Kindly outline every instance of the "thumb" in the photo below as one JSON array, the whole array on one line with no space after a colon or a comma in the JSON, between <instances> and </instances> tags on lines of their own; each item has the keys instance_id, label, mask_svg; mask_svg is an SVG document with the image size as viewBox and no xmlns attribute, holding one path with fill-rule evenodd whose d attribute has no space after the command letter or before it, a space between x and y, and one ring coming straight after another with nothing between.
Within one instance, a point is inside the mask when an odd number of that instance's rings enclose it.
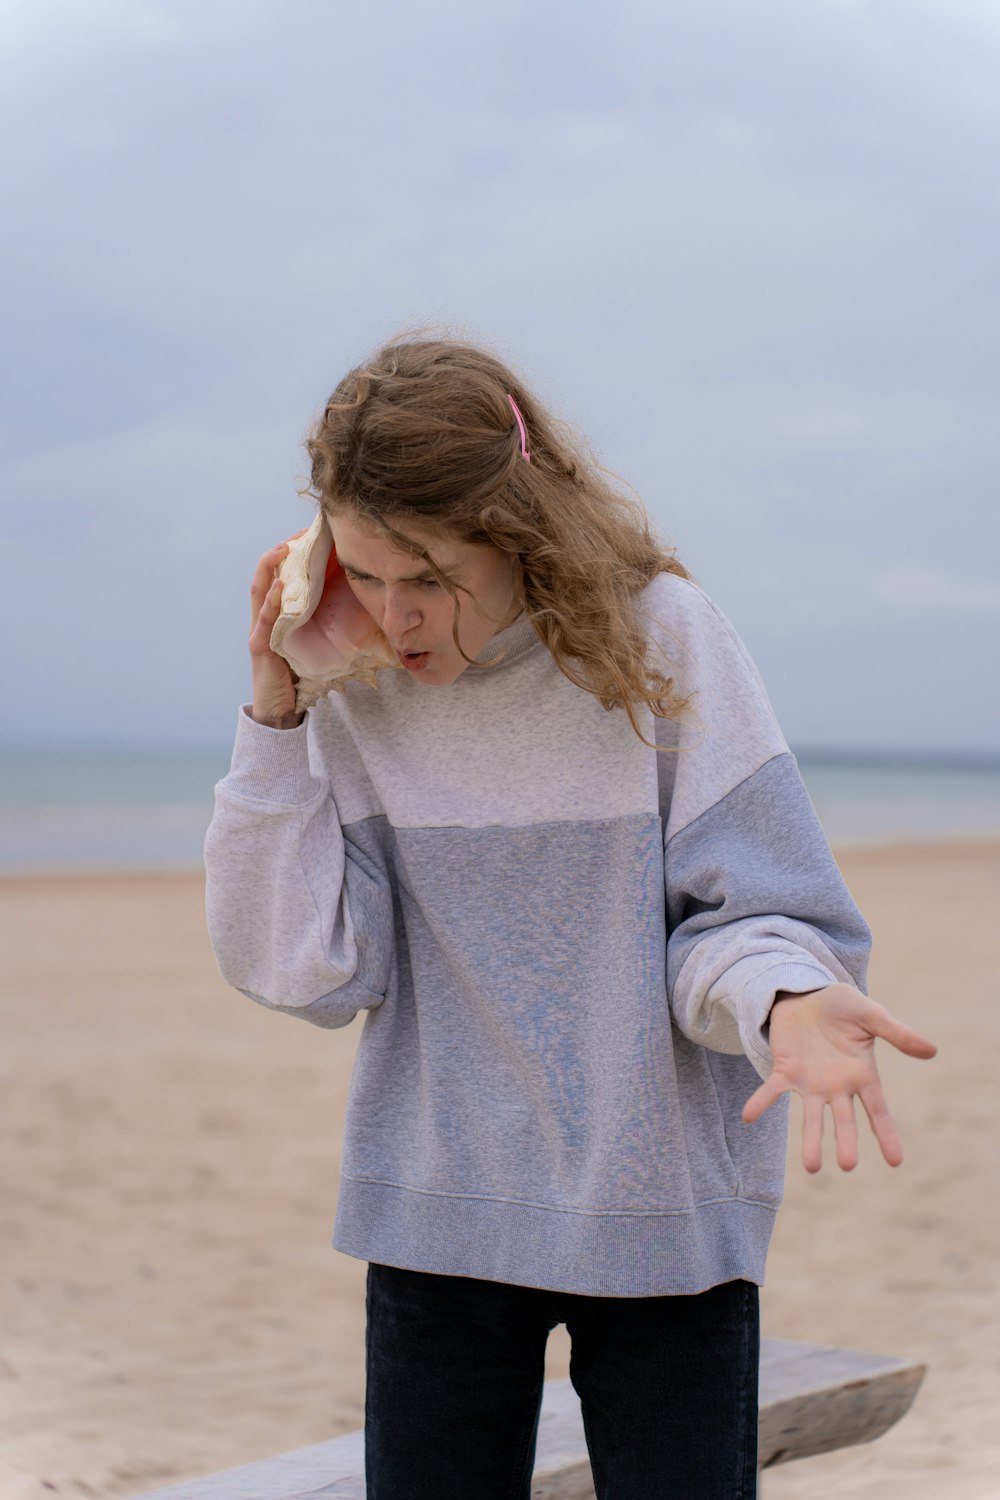
<instances>
[{"instance_id":1,"label":"thumb","mask_svg":"<svg viewBox=\"0 0 1000 1500\"><path fill-rule=\"evenodd\" d=\"M872 1034L885 1040L906 1055L926 1060L934 1057L937 1053L937 1046L929 1040L897 1020L882 1005L874 1004L869 1020L869 1028Z\"/></svg>"}]
</instances>

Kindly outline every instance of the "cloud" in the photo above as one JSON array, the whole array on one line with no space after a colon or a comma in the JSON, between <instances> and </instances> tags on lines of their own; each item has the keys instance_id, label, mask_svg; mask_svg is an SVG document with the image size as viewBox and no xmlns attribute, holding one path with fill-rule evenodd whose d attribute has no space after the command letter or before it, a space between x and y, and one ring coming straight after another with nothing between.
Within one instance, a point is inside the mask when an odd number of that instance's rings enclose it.
<instances>
[{"instance_id":1,"label":"cloud","mask_svg":"<svg viewBox=\"0 0 1000 1500\"><path fill-rule=\"evenodd\" d=\"M992 585L958 586L1000 546L996 255L1000 202L992 187L1000 138L1000 33L989 5L922 0L697 0L562 0L489 12L460 0L201 4L199 0L34 0L0 12L0 158L8 216L3 278L11 375L4 391L0 504L15 557L36 562L11 578L8 607L30 611L37 583L34 515L60 516L60 589L115 566L115 607L80 594L103 628L129 617L126 659L140 722L208 734L211 692L200 687L192 708L190 662L204 656L207 631L241 633L248 562L300 514L301 431L344 368L398 325L436 317L486 334L644 495L658 519L707 576L742 581L737 626L761 637L781 589L835 599L844 577L874 578L867 603L888 618L917 603L964 615L994 609ZM55 612L34 629L35 664L66 661L67 644ZM65 705L55 696L38 711L40 733L69 729ZM202 616L169 607L180 569ZM962 663L971 684L989 668L976 645ZM831 657L844 648L841 623L824 621ZM818 686L809 724L835 710ZM74 712L106 717L111 699L90 708L83 693ZM156 609L137 609L143 579Z\"/></svg>"},{"instance_id":2,"label":"cloud","mask_svg":"<svg viewBox=\"0 0 1000 1500\"><path fill-rule=\"evenodd\" d=\"M893 605L916 609L933 608L972 614L1000 614L1000 582L982 582L918 564L904 564L882 572L872 582L872 595Z\"/></svg>"}]
</instances>

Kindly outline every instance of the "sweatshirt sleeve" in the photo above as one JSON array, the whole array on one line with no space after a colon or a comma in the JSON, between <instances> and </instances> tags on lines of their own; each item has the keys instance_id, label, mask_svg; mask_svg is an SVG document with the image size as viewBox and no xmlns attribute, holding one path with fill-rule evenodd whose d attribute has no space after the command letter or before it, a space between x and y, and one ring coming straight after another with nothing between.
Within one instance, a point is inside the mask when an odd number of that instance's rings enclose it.
<instances>
[{"instance_id":1,"label":"sweatshirt sleeve","mask_svg":"<svg viewBox=\"0 0 1000 1500\"><path fill-rule=\"evenodd\" d=\"M215 810L205 838L206 908L209 936L222 977L237 990L261 1004L329 1028L348 1024L359 1010L379 1005L386 993L392 948L392 899L385 873L369 856L345 839L329 783L311 771L309 756L309 713L298 728L279 730L255 723L246 704L240 711L231 768L215 789Z\"/></svg>"},{"instance_id":2,"label":"sweatshirt sleeve","mask_svg":"<svg viewBox=\"0 0 1000 1500\"><path fill-rule=\"evenodd\" d=\"M865 992L872 934L847 889L754 664L729 621L696 584L671 576L659 593L658 623L667 627L662 643L681 692L693 692L692 713L678 721L658 720L658 741L669 748L659 755L667 912L667 985L672 1015L678 1028L694 1042L723 1053L745 1053L761 1077L768 1077L772 1064L768 1035L768 1016L778 991L802 993L843 980Z\"/></svg>"}]
</instances>

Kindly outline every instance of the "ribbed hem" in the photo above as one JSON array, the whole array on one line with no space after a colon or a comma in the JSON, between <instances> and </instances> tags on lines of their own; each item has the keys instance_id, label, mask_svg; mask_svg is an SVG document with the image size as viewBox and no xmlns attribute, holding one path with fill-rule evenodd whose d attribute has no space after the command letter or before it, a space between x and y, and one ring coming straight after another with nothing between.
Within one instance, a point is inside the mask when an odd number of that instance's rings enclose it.
<instances>
[{"instance_id":1,"label":"ribbed hem","mask_svg":"<svg viewBox=\"0 0 1000 1500\"><path fill-rule=\"evenodd\" d=\"M766 1080L774 1065L768 1038L768 1019L777 991L803 993L837 983L836 977L819 963L784 960L772 964L746 983L742 992L740 1011L741 1033L748 1057L760 1076Z\"/></svg>"},{"instance_id":2,"label":"ribbed hem","mask_svg":"<svg viewBox=\"0 0 1000 1500\"><path fill-rule=\"evenodd\" d=\"M522 1203L418 1191L386 1184L342 1178L333 1247L359 1259L438 1274L458 1275L565 1292L599 1296L693 1295L727 1280L744 1279L763 1286L766 1256L776 1213L776 1206L733 1199L700 1204L692 1210L673 1213L596 1213L555 1210Z\"/></svg>"},{"instance_id":3,"label":"ribbed hem","mask_svg":"<svg viewBox=\"0 0 1000 1500\"><path fill-rule=\"evenodd\" d=\"M309 803L325 789L325 783L311 776L309 764L306 721L294 728L278 729L257 723L251 716L252 705L246 703L240 707L231 765L224 782L226 790L244 798L276 804L297 806Z\"/></svg>"}]
</instances>

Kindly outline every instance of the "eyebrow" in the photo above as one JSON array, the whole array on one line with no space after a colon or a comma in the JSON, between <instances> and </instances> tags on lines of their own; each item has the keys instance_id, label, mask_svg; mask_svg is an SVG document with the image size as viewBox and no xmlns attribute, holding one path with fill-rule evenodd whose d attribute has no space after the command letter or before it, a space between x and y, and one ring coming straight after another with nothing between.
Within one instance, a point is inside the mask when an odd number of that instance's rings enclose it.
<instances>
[{"instance_id":1,"label":"eyebrow","mask_svg":"<svg viewBox=\"0 0 1000 1500\"><path fill-rule=\"evenodd\" d=\"M355 574L360 578L372 581L381 581L353 564L339 553L338 560L342 569ZM419 574L411 575L399 581L405 582L414 581L424 581L428 579L434 579L435 575L429 567L425 566Z\"/></svg>"}]
</instances>

